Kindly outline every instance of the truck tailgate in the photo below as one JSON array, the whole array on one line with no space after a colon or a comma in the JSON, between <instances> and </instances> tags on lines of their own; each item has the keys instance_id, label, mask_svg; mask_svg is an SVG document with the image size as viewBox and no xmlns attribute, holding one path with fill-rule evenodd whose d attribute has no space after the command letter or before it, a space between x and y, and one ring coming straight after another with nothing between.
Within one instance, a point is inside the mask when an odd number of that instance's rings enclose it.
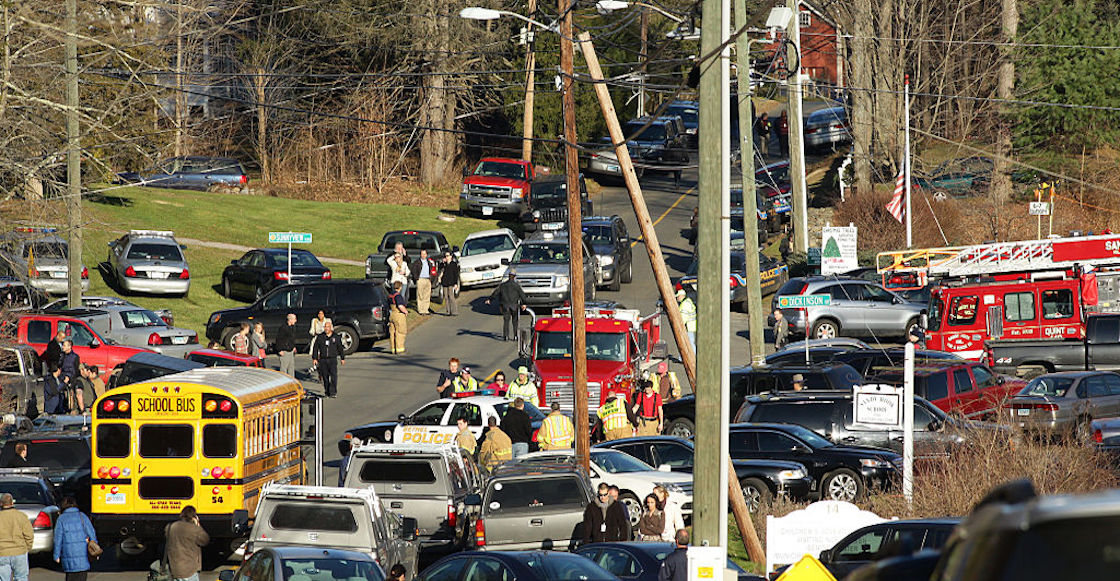
<instances>
[{"instance_id":1,"label":"truck tailgate","mask_svg":"<svg viewBox=\"0 0 1120 581\"><path fill-rule=\"evenodd\" d=\"M570 540L579 538L584 507L588 501L584 486L574 477L511 480L491 484L483 500L483 520L486 532L487 548L501 550L549 549L569 550L572 544Z\"/></svg>"},{"instance_id":2,"label":"truck tailgate","mask_svg":"<svg viewBox=\"0 0 1120 581\"><path fill-rule=\"evenodd\" d=\"M448 503L448 498L431 496L393 494L389 492L382 493L378 491L385 506L403 517L411 517L417 520L420 536L443 540L454 540L454 530L447 523Z\"/></svg>"}]
</instances>

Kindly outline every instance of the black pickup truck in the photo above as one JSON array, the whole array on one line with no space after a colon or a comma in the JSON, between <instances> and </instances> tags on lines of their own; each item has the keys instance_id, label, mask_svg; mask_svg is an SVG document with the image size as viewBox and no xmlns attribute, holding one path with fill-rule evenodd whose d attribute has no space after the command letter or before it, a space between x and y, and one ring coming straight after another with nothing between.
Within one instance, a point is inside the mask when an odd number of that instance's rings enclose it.
<instances>
[{"instance_id":1,"label":"black pickup truck","mask_svg":"<svg viewBox=\"0 0 1120 581\"><path fill-rule=\"evenodd\" d=\"M1120 314L1102 314L1088 317L1086 321L1086 340L1055 339L1045 340L990 340L985 343L990 365L996 373L1015 374L1021 377L1031 377L1045 373L1060 371L1089 370L1120 370Z\"/></svg>"}]
</instances>

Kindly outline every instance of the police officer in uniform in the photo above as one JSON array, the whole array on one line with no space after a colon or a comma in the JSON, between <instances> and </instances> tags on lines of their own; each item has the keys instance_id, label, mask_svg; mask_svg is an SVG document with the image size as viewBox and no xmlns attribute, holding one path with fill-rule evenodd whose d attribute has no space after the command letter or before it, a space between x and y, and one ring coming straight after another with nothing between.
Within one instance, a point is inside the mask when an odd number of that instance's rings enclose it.
<instances>
[{"instance_id":1,"label":"police officer in uniform","mask_svg":"<svg viewBox=\"0 0 1120 581\"><path fill-rule=\"evenodd\" d=\"M329 320L324 323L324 332L315 343L311 354L313 363L317 368L327 396L333 398L337 396L337 385L338 363L344 364L344 349L338 336L333 334L333 323Z\"/></svg>"},{"instance_id":2,"label":"police officer in uniform","mask_svg":"<svg viewBox=\"0 0 1120 581\"><path fill-rule=\"evenodd\" d=\"M537 387L535 383L530 380L527 367L521 366L517 369L518 375L515 381L509 384L509 388L506 394L506 398L512 401L519 397L537 407L540 407Z\"/></svg>"},{"instance_id":3,"label":"police officer in uniform","mask_svg":"<svg viewBox=\"0 0 1120 581\"><path fill-rule=\"evenodd\" d=\"M606 441L614 440L633 436L633 427L629 419L626 407L625 394L617 393L599 408L597 415L602 423Z\"/></svg>"},{"instance_id":4,"label":"police officer in uniform","mask_svg":"<svg viewBox=\"0 0 1120 581\"><path fill-rule=\"evenodd\" d=\"M551 405L551 412L543 421L538 433L538 443L542 451L562 449L570 449L574 441L574 427L571 421L560 412L560 404L554 400Z\"/></svg>"}]
</instances>

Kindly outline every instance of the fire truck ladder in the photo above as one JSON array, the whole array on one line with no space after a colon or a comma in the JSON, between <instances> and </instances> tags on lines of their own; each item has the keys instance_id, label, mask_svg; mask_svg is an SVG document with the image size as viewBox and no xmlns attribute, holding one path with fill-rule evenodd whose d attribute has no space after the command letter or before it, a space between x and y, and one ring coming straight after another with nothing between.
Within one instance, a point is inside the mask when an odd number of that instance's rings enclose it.
<instances>
[{"instance_id":1,"label":"fire truck ladder","mask_svg":"<svg viewBox=\"0 0 1120 581\"><path fill-rule=\"evenodd\" d=\"M880 252L875 260L879 274L900 273L915 273L923 282L931 276L956 277L1022 272L1060 270L1091 264L1096 267L1120 266L1120 235L1108 235L994 243L966 246L918 249ZM1055 261L1055 247L1064 249Z\"/></svg>"}]
</instances>

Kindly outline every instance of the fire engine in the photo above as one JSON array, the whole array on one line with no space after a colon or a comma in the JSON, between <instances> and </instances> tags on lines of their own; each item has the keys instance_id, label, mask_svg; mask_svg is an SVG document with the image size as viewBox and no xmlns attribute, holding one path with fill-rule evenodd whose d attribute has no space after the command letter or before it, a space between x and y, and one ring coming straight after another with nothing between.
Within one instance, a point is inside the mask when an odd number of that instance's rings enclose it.
<instances>
[{"instance_id":1,"label":"fire engine","mask_svg":"<svg viewBox=\"0 0 1120 581\"><path fill-rule=\"evenodd\" d=\"M636 309L591 307L586 309L586 342L589 407L595 409L615 393L622 393L629 397L637 379L667 357L667 346L661 339L661 310L644 317ZM554 309L553 316L535 319L530 353L534 372L538 379L538 387L541 408L549 405L557 400L564 411L574 410L573 375L571 353L571 307Z\"/></svg>"},{"instance_id":2,"label":"fire engine","mask_svg":"<svg viewBox=\"0 0 1120 581\"><path fill-rule=\"evenodd\" d=\"M877 255L877 270L887 288L902 290L931 286L930 306L927 328L927 348L952 352L969 359L981 359L987 339L1084 339L1086 314L1101 312L1120 312L1120 234L1099 235L884 252Z\"/></svg>"}]
</instances>

